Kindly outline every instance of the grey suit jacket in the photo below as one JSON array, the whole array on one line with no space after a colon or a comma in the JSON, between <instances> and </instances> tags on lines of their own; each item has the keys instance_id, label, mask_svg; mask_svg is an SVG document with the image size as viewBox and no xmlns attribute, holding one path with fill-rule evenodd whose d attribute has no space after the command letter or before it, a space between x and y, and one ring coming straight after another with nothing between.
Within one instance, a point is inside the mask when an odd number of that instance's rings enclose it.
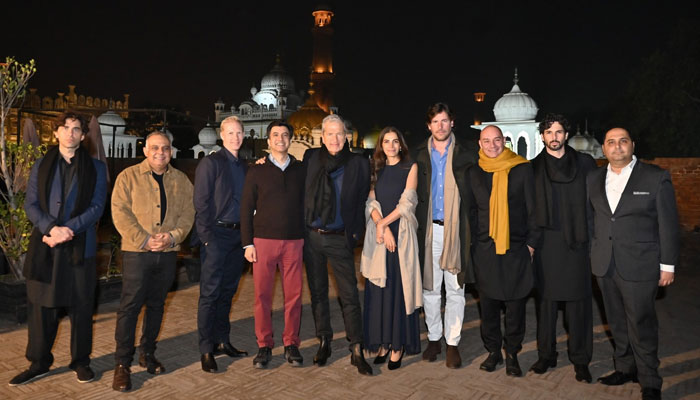
<instances>
[{"instance_id":1,"label":"grey suit jacket","mask_svg":"<svg viewBox=\"0 0 700 400\"><path fill-rule=\"evenodd\" d=\"M679 224L674 191L669 172L654 165L644 163L638 160L635 165L614 214L610 209L605 188L607 167L602 167L591 172L587 179L588 197L594 213L588 218L592 233L591 250L591 263L593 275L605 276L614 257L615 266L623 280L634 281L643 281L658 280L660 275L659 263L676 265L679 257Z\"/></svg>"}]
</instances>

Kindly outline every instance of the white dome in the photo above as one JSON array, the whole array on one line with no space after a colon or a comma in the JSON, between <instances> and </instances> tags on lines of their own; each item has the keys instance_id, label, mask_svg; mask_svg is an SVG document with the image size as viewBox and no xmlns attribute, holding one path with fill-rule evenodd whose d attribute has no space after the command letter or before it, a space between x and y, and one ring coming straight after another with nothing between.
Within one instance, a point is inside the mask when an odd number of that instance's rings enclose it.
<instances>
[{"instance_id":1,"label":"white dome","mask_svg":"<svg viewBox=\"0 0 700 400\"><path fill-rule=\"evenodd\" d=\"M211 146L215 144L218 138L218 136L215 129L208 124L198 134L199 143L203 146Z\"/></svg>"},{"instance_id":2,"label":"white dome","mask_svg":"<svg viewBox=\"0 0 700 400\"><path fill-rule=\"evenodd\" d=\"M602 147L595 138L586 132L582 135L578 130L575 136L568 138L568 145L575 149L575 150L590 153L596 151Z\"/></svg>"},{"instance_id":3,"label":"white dome","mask_svg":"<svg viewBox=\"0 0 700 400\"><path fill-rule=\"evenodd\" d=\"M261 91L268 89L276 89L278 94L284 91L288 91L295 92L295 85L293 79L289 76L281 65L279 57L277 57L276 64L271 71L262 78L261 85Z\"/></svg>"},{"instance_id":4,"label":"white dome","mask_svg":"<svg viewBox=\"0 0 700 400\"><path fill-rule=\"evenodd\" d=\"M111 110L109 110L98 117L98 121L100 124L100 131L102 135L106 135L111 136L113 133L113 126L117 125L116 132L117 135L122 135L124 134L126 122L120 115ZM108 124L110 125L103 125Z\"/></svg>"},{"instance_id":5,"label":"white dome","mask_svg":"<svg viewBox=\"0 0 700 400\"><path fill-rule=\"evenodd\" d=\"M526 93L522 92L518 85L517 69L516 69L513 87L510 92L503 95L495 104L493 111L497 122L508 121L517 121L534 120L538 111L538 107L535 101Z\"/></svg>"}]
</instances>

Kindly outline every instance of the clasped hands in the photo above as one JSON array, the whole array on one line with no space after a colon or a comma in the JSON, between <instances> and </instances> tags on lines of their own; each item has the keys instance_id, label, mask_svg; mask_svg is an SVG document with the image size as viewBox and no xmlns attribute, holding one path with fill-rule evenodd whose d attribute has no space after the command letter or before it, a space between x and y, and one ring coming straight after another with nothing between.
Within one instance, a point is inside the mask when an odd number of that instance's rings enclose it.
<instances>
[{"instance_id":1,"label":"clasped hands","mask_svg":"<svg viewBox=\"0 0 700 400\"><path fill-rule=\"evenodd\" d=\"M380 219L376 224L376 240L377 244L384 244L387 250L391 252L395 252L396 248L396 242L394 237L392 233L384 219Z\"/></svg>"},{"instance_id":2,"label":"clasped hands","mask_svg":"<svg viewBox=\"0 0 700 400\"><path fill-rule=\"evenodd\" d=\"M50 231L48 235L43 235L42 240L47 245L52 248L58 245L69 241L73 239L74 235L73 231L70 228L62 226L54 226Z\"/></svg>"},{"instance_id":3,"label":"clasped hands","mask_svg":"<svg viewBox=\"0 0 700 400\"><path fill-rule=\"evenodd\" d=\"M150 236L143 249L154 252L160 252L168 248L172 247L172 238L169 232L159 233Z\"/></svg>"}]
</instances>

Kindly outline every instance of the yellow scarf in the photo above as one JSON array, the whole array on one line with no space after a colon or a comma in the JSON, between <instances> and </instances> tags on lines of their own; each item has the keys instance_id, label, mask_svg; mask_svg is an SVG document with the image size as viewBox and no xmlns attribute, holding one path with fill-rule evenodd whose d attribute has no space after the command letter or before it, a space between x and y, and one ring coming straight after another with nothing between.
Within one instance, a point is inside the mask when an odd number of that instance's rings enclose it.
<instances>
[{"instance_id":1,"label":"yellow scarf","mask_svg":"<svg viewBox=\"0 0 700 400\"><path fill-rule=\"evenodd\" d=\"M489 203L489 236L494 240L496 247L496 254L503 255L510 247L509 211L508 206L508 176L510 169L519 164L528 163L526 159L516 154L506 147L503 152L495 158L489 158L484 154L482 150L479 150L479 165L484 171L493 173L492 184L492 188Z\"/></svg>"}]
</instances>

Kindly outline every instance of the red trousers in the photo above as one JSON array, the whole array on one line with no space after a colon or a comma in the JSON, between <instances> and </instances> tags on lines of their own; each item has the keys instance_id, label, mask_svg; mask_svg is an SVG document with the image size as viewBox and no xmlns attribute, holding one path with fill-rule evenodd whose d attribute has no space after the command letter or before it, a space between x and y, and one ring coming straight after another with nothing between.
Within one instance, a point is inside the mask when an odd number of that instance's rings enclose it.
<instances>
[{"instance_id":1,"label":"red trousers","mask_svg":"<svg viewBox=\"0 0 700 400\"><path fill-rule=\"evenodd\" d=\"M283 332L283 342L285 346L293 345L300 346L299 334L302 302L301 301L303 278L302 261L304 239L285 240L254 238L254 244L257 255L257 262L253 264L253 271L255 291L255 303L254 307L255 329L258 347L274 347L274 343L271 316L271 308L276 268L279 267L282 280L284 299L284 312L285 326Z\"/></svg>"}]
</instances>

